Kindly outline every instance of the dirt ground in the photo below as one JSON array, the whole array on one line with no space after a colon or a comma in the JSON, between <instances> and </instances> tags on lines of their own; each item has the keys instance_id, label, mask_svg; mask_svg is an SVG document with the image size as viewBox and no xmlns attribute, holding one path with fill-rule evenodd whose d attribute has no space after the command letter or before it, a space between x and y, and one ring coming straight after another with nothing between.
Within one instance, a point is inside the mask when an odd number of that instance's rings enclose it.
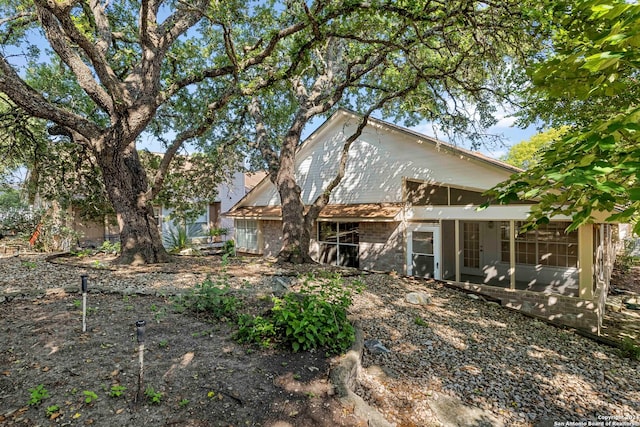
<instances>
[{"instance_id":1,"label":"dirt ground","mask_svg":"<svg viewBox=\"0 0 640 427\"><path fill-rule=\"evenodd\" d=\"M94 426L264 426L268 427L367 426L366 422L353 414L353 408L343 406L335 397L327 380L332 362L322 351L299 353L240 345L232 339L234 324L210 321L201 315L176 312L170 295L184 291L219 269L219 257L187 257L188 264L176 263L134 268L112 268L109 257L60 259L58 265L23 257L0 261L0 282L12 296L10 300L0 296L0 425L19 426L79 425ZM385 360L376 360L382 366L404 372L402 363L396 367L391 363L406 360L426 328L416 323L416 309L394 300L413 288L403 281L390 281L383 275L380 288L395 285L384 310L382 292L372 293L362 306L360 316L374 319L367 330L370 337L384 337L397 350ZM463 294L429 287L429 292L446 302L447 319L438 317L437 303L420 313L431 326L428 331L442 329L443 342L429 334L425 355L442 348L453 351L444 343L465 336L470 327L461 312L479 309L496 324L511 322L532 323L487 304L475 308ZM398 425L410 426L422 403L409 399L418 386L399 377L398 381L388 380L387 392L369 398L388 419L398 421ZM253 288L265 286L270 292L274 274L280 278L306 271L286 271L261 260L254 262L239 262L229 265L228 274ZM82 332L81 300L77 280L80 274L89 273L92 283L88 298L87 332ZM640 269L634 269L626 275L613 278L614 288L640 292ZM139 387L139 358L135 321L146 319L143 385ZM536 325L530 335L549 336L553 345L563 345L565 332ZM599 356L615 362L608 375L617 377L626 362L618 360L615 350L597 347ZM245 306L258 313L265 308L265 300L260 293L242 294ZM444 384L466 384L475 378L459 377L456 370L433 374ZM28 405L39 384L48 392L39 404ZM393 341L402 326L413 325L410 334ZM519 413L493 398L486 401L498 402L501 413ZM588 391L606 386L607 377L584 389ZM638 394L632 383L628 396ZM553 400L553 396L540 392L541 398ZM138 390L150 390L149 396L139 395ZM565 359L570 349L559 351ZM401 409L406 416L392 415ZM419 420L433 419L428 413ZM367 303L378 308L372 313ZM445 360L437 356L435 365ZM584 401L584 409L594 405ZM522 363L536 361L527 357Z\"/></svg>"},{"instance_id":2,"label":"dirt ground","mask_svg":"<svg viewBox=\"0 0 640 427\"><path fill-rule=\"evenodd\" d=\"M258 349L236 343L232 338L233 326L222 322L211 322L188 312L182 314L175 312L171 299L155 296L88 293L87 332L82 332L81 294L62 293L32 300L17 301L0 306L0 424L14 426L54 425L141 426L145 425L188 426L356 426L364 425L333 397L327 380L330 361L322 351L294 353L283 351ZM139 395L139 356L135 322L146 318L143 385L142 390L152 389L151 396ZM49 395L36 405L27 404L40 383ZM155 403L151 399L154 395L160 400Z\"/></svg>"}]
</instances>

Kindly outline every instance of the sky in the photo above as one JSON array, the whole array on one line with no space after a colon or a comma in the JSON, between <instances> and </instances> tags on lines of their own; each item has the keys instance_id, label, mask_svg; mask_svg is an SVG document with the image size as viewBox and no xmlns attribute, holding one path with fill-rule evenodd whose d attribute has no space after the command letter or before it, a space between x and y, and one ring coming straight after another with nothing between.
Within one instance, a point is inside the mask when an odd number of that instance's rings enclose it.
<instances>
[{"instance_id":1,"label":"sky","mask_svg":"<svg viewBox=\"0 0 640 427\"><path fill-rule=\"evenodd\" d=\"M500 136L504 144L492 146L483 146L477 150L483 154L492 158L499 159L507 154L509 147L518 143L529 139L534 135L539 132L535 126L530 126L526 128L519 128L514 125L516 118L503 114L498 116L497 124L485 130L487 134ZM411 130L430 136L435 137L445 142L449 142L447 137L443 132L439 132L429 123L426 122L416 126L410 127ZM458 144L464 148L468 149L471 147Z\"/></svg>"},{"instance_id":2,"label":"sky","mask_svg":"<svg viewBox=\"0 0 640 427\"><path fill-rule=\"evenodd\" d=\"M478 151L487 156L497 159L499 159L507 153L510 146L529 139L538 132L535 126L531 126L525 129L522 129L514 126L515 118L510 116L506 113L496 115L498 120L496 124L485 131L489 134L501 136L504 144L497 146L483 146ZM446 142L450 142L447 137L443 132L439 132L430 122L425 122L408 128L414 131ZM139 140L138 149L147 149L153 152L164 152L162 145L152 137L143 135ZM306 128L301 138L304 140L316 129L323 123L323 119L317 119ZM187 145L186 149L190 153L195 151L193 147ZM471 148L463 143L458 144L463 148Z\"/></svg>"}]
</instances>

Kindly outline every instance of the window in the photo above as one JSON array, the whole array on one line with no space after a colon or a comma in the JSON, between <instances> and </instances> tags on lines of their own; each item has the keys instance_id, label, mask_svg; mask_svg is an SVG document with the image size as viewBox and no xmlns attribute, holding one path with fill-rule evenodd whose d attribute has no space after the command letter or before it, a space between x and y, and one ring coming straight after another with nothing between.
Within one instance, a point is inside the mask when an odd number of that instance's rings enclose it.
<instances>
[{"instance_id":1,"label":"window","mask_svg":"<svg viewBox=\"0 0 640 427\"><path fill-rule=\"evenodd\" d=\"M318 241L320 245L319 260L322 263L359 268L359 223L318 222Z\"/></svg>"},{"instance_id":2,"label":"window","mask_svg":"<svg viewBox=\"0 0 640 427\"><path fill-rule=\"evenodd\" d=\"M208 225L208 208L204 213L199 216L191 223L188 226L190 230L193 230L194 237L202 237L207 235Z\"/></svg>"},{"instance_id":3,"label":"window","mask_svg":"<svg viewBox=\"0 0 640 427\"><path fill-rule=\"evenodd\" d=\"M416 206L428 206L433 205L452 206L481 205L489 200L488 196L484 196L482 191L477 191L459 188L434 182L430 182L406 179L404 186L407 203ZM511 204L535 204L535 201L525 200L510 201Z\"/></svg>"},{"instance_id":4,"label":"window","mask_svg":"<svg viewBox=\"0 0 640 427\"><path fill-rule=\"evenodd\" d=\"M578 251L578 231L568 233L564 231L569 224L565 222L552 222L548 224L540 225L537 229L518 234L516 238L516 263L524 264L574 268L577 267ZM501 222L501 257L503 262L509 262L509 222ZM515 222L516 229L520 228L524 223Z\"/></svg>"},{"instance_id":5,"label":"window","mask_svg":"<svg viewBox=\"0 0 640 427\"><path fill-rule=\"evenodd\" d=\"M235 222L236 246L244 250L258 251L258 224L257 220L245 220L237 219Z\"/></svg>"}]
</instances>

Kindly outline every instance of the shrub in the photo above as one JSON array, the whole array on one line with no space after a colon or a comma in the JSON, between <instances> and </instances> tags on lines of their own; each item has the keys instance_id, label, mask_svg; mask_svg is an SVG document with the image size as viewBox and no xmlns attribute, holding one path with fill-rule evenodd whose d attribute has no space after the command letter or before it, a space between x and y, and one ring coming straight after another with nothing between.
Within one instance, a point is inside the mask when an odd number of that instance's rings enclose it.
<instances>
[{"instance_id":1,"label":"shrub","mask_svg":"<svg viewBox=\"0 0 640 427\"><path fill-rule=\"evenodd\" d=\"M347 316L347 309L351 305L354 292L360 292L363 283L357 280L350 286L344 284L340 274L333 274L320 280L311 275L306 278L300 292L287 294L282 298L272 298L273 304L270 318L244 316L240 319L239 330L235 338L243 342L253 342L263 345L269 345L273 339L296 352L316 348L323 348L333 354L342 352L349 348L355 339L355 331Z\"/></svg>"},{"instance_id":2,"label":"shrub","mask_svg":"<svg viewBox=\"0 0 640 427\"><path fill-rule=\"evenodd\" d=\"M167 231L162 235L163 244L170 253L177 253L181 251L192 247L192 243L194 238L201 234L199 228L194 225L187 227L183 225L177 226L169 226Z\"/></svg>"},{"instance_id":3,"label":"shrub","mask_svg":"<svg viewBox=\"0 0 640 427\"><path fill-rule=\"evenodd\" d=\"M635 344L634 340L626 336L620 344L620 352L623 357L629 358L633 360L640 360L640 346Z\"/></svg>"},{"instance_id":4,"label":"shrub","mask_svg":"<svg viewBox=\"0 0 640 427\"><path fill-rule=\"evenodd\" d=\"M11 207L9 208L0 210L0 234L16 234L26 237L30 237L42 219L42 211L21 207Z\"/></svg>"},{"instance_id":5,"label":"shrub","mask_svg":"<svg viewBox=\"0 0 640 427\"><path fill-rule=\"evenodd\" d=\"M98 250L99 252L110 253L117 253L121 252L121 244L119 241L115 242L108 241L104 241Z\"/></svg>"},{"instance_id":6,"label":"shrub","mask_svg":"<svg viewBox=\"0 0 640 427\"><path fill-rule=\"evenodd\" d=\"M237 312L242 306L241 302L238 298L231 294L228 275L226 271L226 261L224 261L222 270L215 283L210 277L198 284L186 294L173 301L178 308L183 307L196 312L207 312L217 319L234 318L237 316Z\"/></svg>"},{"instance_id":7,"label":"shrub","mask_svg":"<svg viewBox=\"0 0 640 427\"><path fill-rule=\"evenodd\" d=\"M228 240L224 242L222 249L224 255L228 257L229 256L235 256L235 244L233 240Z\"/></svg>"},{"instance_id":8,"label":"shrub","mask_svg":"<svg viewBox=\"0 0 640 427\"><path fill-rule=\"evenodd\" d=\"M269 347L277 337L277 332L273 320L269 318L265 318L261 316L253 316L246 314L239 315L238 324L238 330L234 336L237 341L244 343L256 343L264 347Z\"/></svg>"}]
</instances>

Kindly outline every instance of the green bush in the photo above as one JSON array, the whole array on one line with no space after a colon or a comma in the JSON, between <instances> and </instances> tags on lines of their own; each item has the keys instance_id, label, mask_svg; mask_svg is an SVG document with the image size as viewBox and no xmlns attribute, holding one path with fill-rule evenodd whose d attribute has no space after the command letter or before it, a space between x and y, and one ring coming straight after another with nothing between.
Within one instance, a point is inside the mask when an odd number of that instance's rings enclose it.
<instances>
[{"instance_id":1,"label":"green bush","mask_svg":"<svg viewBox=\"0 0 640 427\"><path fill-rule=\"evenodd\" d=\"M242 343L256 343L264 347L269 347L277 337L277 332L272 319L259 316L253 316L246 314L240 314L238 321L238 330L234 336L236 340Z\"/></svg>"},{"instance_id":2,"label":"green bush","mask_svg":"<svg viewBox=\"0 0 640 427\"><path fill-rule=\"evenodd\" d=\"M0 209L0 234L16 234L26 237L30 237L35 230L37 226L41 221L43 216L43 211L33 210L28 208L16 207L10 207L5 209Z\"/></svg>"},{"instance_id":3,"label":"green bush","mask_svg":"<svg viewBox=\"0 0 640 427\"><path fill-rule=\"evenodd\" d=\"M640 346L636 344L634 340L626 336L620 344L620 352L623 357L629 358L633 360L640 360Z\"/></svg>"},{"instance_id":4,"label":"green bush","mask_svg":"<svg viewBox=\"0 0 640 427\"><path fill-rule=\"evenodd\" d=\"M223 254L227 256L235 256L235 244L233 240L228 240L224 242L222 249Z\"/></svg>"},{"instance_id":5,"label":"green bush","mask_svg":"<svg viewBox=\"0 0 640 427\"><path fill-rule=\"evenodd\" d=\"M108 241L104 241L98 250L99 252L110 253L117 253L121 252L121 244L119 241L115 242Z\"/></svg>"},{"instance_id":6,"label":"green bush","mask_svg":"<svg viewBox=\"0 0 640 427\"><path fill-rule=\"evenodd\" d=\"M235 337L242 342L253 342L263 345L270 345L273 340L295 351L323 348L333 354L343 352L351 346L355 338L355 331L347 316L347 310L351 304L354 292L360 292L363 284L356 280L352 286L345 285L341 276L335 273L324 279L318 279L312 275L307 276L299 293L290 293L281 298L272 298L273 304L270 318L243 316L239 324L239 330Z\"/></svg>"},{"instance_id":7,"label":"green bush","mask_svg":"<svg viewBox=\"0 0 640 427\"><path fill-rule=\"evenodd\" d=\"M215 319L236 318L237 312L241 307L241 301L236 297L232 295L227 281L228 279L224 271L215 283L210 277L198 284L186 294L174 302L179 307L183 307L196 312L205 312L212 315Z\"/></svg>"}]
</instances>

